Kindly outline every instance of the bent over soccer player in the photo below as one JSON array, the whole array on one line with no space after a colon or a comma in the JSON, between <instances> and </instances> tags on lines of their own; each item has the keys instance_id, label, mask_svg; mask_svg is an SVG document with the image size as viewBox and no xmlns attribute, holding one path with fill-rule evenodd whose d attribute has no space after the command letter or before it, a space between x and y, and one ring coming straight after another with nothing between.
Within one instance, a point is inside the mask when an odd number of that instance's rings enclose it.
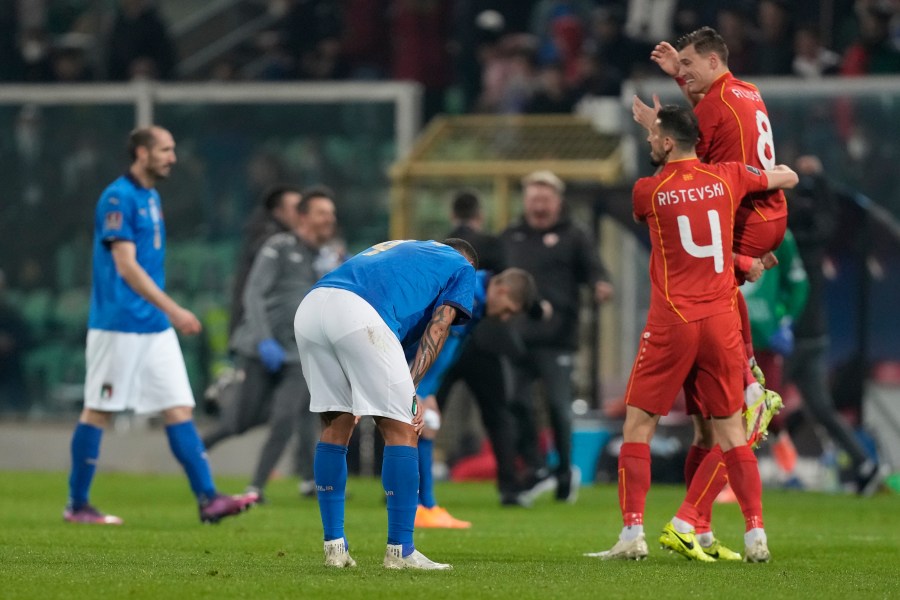
<instances>
[{"instance_id":1,"label":"bent over soccer player","mask_svg":"<svg viewBox=\"0 0 900 600\"><path fill-rule=\"evenodd\" d=\"M699 135L696 117L689 109L668 106L662 107L648 137L653 165L663 166L655 176L639 179L632 190L634 219L648 223L651 242L651 306L626 393L626 418L619 460L619 496L624 525L618 542L609 551L598 554L602 559L641 559L648 555L643 528L644 503L650 486L650 445L658 420L670 410L680 385L696 400L705 417L712 419L713 431L724 453L725 467L746 521L745 561L764 562L770 558L762 517L761 484L756 459L746 439L742 417L743 401L743 358L733 265L727 254L732 246L733 222L741 199L746 193L796 185L798 176L784 165L764 171L736 162L703 165L693 151ZM705 492L696 477L679 511L663 531L660 544L691 559L707 562L715 560L701 549L694 532L698 498Z\"/></svg>"},{"instance_id":2,"label":"bent over soccer player","mask_svg":"<svg viewBox=\"0 0 900 600\"><path fill-rule=\"evenodd\" d=\"M310 411L320 413L324 428L315 454L314 473L324 533L325 566L342 568L355 566L344 532L344 518L348 444L358 416L373 416L385 443L382 474L388 513L387 548L383 563L386 568L444 570L452 566L432 561L416 550L413 541L419 482L417 442L424 411L419 411L415 389L440 352L453 325L468 322L472 314L477 259L473 248L465 241L453 237L442 243L431 241L397 240L381 243L358 254L320 280L298 306L294 326L301 364L311 395ZM407 362L403 347L420 343L411 367Z\"/></svg>"},{"instance_id":3,"label":"bent over soccer player","mask_svg":"<svg viewBox=\"0 0 900 600\"><path fill-rule=\"evenodd\" d=\"M85 404L71 442L72 467L69 480L69 499L63 518L70 522L120 525L123 519L101 513L87 502L95 470L103 431L114 413L130 408L139 413L162 412L171 450L183 467L198 502L201 522L213 522L241 512L256 502L256 495L229 496L217 493L205 452L192 418L194 401L179 343L173 327L188 336L200 333L201 324L193 313L177 304L164 291L164 260L166 235L160 196L154 187L157 181L166 178L176 160L174 139L168 130L154 126L133 130L127 142L132 163L128 171L109 185L99 199L94 218L93 275L86 353Z\"/></svg>"}]
</instances>

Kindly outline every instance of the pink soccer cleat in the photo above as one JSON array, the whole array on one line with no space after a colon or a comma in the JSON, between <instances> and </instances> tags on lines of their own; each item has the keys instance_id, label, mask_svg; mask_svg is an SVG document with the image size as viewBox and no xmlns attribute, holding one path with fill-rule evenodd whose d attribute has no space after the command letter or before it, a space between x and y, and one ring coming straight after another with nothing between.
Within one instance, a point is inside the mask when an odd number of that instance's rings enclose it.
<instances>
[{"instance_id":1,"label":"pink soccer cleat","mask_svg":"<svg viewBox=\"0 0 900 600\"><path fill-rule=\"evenodd\" d=\"M70 506L66 507L63 514L64 521L74 523L96 524L103 525L121 525L124 523L123 519L117 516L104 514L89 504L86 504L76 510Z\"/></svg>"},{"instance_id":2,"label":"pink soccer cleat","mask_svg":"<svg viewBox=\"0 0 900 600\"><path fill-rule=\"evenodd\" d=\"M201 505L199 510L200 520L204 523L217 523L223 518L236 515L247 510L257 502L259 498L258 494L252 492L231 496L223 494L218 494L212 499Z\"/></svg>"}]
</instances>

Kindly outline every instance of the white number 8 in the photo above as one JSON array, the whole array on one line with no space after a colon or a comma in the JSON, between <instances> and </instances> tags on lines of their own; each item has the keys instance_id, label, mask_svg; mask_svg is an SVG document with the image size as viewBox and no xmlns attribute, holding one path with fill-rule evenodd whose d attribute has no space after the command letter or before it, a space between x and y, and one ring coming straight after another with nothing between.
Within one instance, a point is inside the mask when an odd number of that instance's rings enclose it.
<instances>
[{"instance_id":1,"label":"white number 8","mask_svg":"<svg viewBox=\"0 0 900 600\"><path fill-rule=\"evenodd\" d=\"M757 140L757 152L760 163L767 170L773 169L776 165L775 161L774 140L771 125L768 117L762 110L756 110L756 125L759 136Z\"/></svg>"},{"instance_id":2,"label":"white number 8","mask_svg":"<svg viewBox=\"0 0 900 600\"><path fill-rule=\"evenodd\" d=\"M686 252L690 255L699 258L713 258L715 273L722 273L724 269L724 260L720 222L718 214L714 209L707 212L709 222L712 244L704 246L697 245L694 241L689 218L684 215L677 216L681 244Z\"/></svg>"}]
</instances>

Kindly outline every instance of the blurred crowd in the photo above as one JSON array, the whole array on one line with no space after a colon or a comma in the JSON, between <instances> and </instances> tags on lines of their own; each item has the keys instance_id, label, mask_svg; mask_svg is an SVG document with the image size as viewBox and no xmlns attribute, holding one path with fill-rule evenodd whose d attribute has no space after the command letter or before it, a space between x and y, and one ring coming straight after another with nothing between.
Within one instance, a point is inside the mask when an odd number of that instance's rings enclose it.
<instances>
[{"instance_id":1,"label":"blurred crowd","mask_svg":"<svg viewBox=\"0 0 900 600\"><path fill-rule=\"evenodd\" d=\"M206 44L217 43L222 49L188 68L179 63L201 48L204 32L167 21L165 0L14 0L0 5L0 45L4 59L0 64L0 80L36 82L120 81L138 78L169 80L416 80L425 86L426 117L439 112L568 112L582 95L618 95L623 80L643 73L658 74L647 57L655 42L673 39L702 25L713 25L724 37L731 51L730 66L737 76L791 75L800 77L900 73L900 3L896 0L836 0L817 2L794 0L738 0L728 3L711 0L236 0L235 5L258 17L245 24L246 40L222 45L223 30Z\"/></svg>"}]
</instances>

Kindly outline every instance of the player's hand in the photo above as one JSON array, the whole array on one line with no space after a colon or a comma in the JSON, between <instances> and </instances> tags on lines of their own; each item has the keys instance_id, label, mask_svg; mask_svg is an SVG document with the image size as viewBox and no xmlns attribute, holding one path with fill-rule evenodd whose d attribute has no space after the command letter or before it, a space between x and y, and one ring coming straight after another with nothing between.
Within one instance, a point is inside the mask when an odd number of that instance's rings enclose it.
<instances>
[{"instance_id":1,"label":"player's hand","mask_svg":"<svg viewBox=\"0 0 900 600\"><path fill-rule=\"evenodd\" d=\"M268 372L274 373L280 370L285 360L285 351L279 343L273 338L266 338L258 343L257 349L260 360Z\"/></svg>"},{"instance_id":2,"label":"player's hand","mask_svg":"<svg viewBox=\"0 0 900 600\"><path fill-rule=\"evenodd\" d=\"M598 281L595 285L594 294L596 303L602 303L610 299L614 293L614 288L611 283L604 281Z\"/></svg>"},{"instance_id":3,"label":"player's hand","mask_svg":"<svg viewBox=\"0 0 900 600\"><path fill-rule=\"evenodd\" d=\"M418 396L414 394L412 403L414 408L411 423L417 435L421 435L424 425L424 411L419 404Z\"/></svg>"},{"instance_id":4,"label":"player's hand","mask_svg":"<svg viewBox=\"0 0 900 600\"><path fill-rule=\"evenodd\" d=\"M764 272L765 268L763 261L759 258L753 258L751 268L746 272L745 276L745 280L749 282L754 282L758 281Z\"/></svg>"},{"instance_id":5,"label":"player's hand","mask_svg":"<svg viewBox=\"0 0 900 600\"><path fill-rule=\"evenodd\" d=\"M659 65L663 72L672 77L676 77L679 71L678 52L670 43L663 41L656 45L650 56L651 60Z\"/></svg>"},{"instance_id":6,"label":"player's hand","mask_svg":"<svg viewBox=\"0 0 900 600\"><path fill-rule=\"evenodd\" d=\"M653 106L646 105L636 94L633 98L632 109L633 119L639 124L647 130L650 131L657 117L658 112L661 107L660 101L657 95L653 95Z\"/></svg>"},{"instance_id":7,"label":"player's hand","mask_svg":"<svg viewBox=\"0 0 900 600\"><path fill-rule=\"evenodd\" d=\"M190 310L179 307L169 315L169 319L172 325L176 330L185 335L194 335L200 333L202 326L198 318Z\"/></svg>"},{"instance_id":8,"label":"player's hand","mask_svg":"<svg viewBox=\"0 0 900 600\"><path fill-rule=\"evenodd\" d=\"M420 436L427 439L435 439L441 426L441 412L434 395L430 395L425 398L420 400L419 406L421 410L423 418L423 429Z\"/></svg>"},{"instance_id":9,"label":"player's hand","mask_svg":"<svg viewBox=\"0 0 900 600\"><path fill-rule=\"evenodd\" d=\"M553 305L547 299L541 299L539 304L541 311L541 320L546 321L550 320L554 313Z\"/></svg>"},{"instance_id":10,"label":"player's hand","mask_svg":"<svg viewBox=\"0 0 900 600\"><path fill-rule=\"evenodd\" d=\"M760 259L762 262L765 269L768 270L778 265L779 262L776 256L770 251L761 256Z\"/></svg>"},{"instance_id":11,"label":"player's hand","mask_svg":"<svg viewBox=\"0 0 900 600\"><path fill-rule=\"evenodd\" d=\"M821 161L818 156L810 155L803 155L796 159L795 164L797 173L801 175L817 175L822 173L824 169Z\"/></svg>"}]
</instances>

